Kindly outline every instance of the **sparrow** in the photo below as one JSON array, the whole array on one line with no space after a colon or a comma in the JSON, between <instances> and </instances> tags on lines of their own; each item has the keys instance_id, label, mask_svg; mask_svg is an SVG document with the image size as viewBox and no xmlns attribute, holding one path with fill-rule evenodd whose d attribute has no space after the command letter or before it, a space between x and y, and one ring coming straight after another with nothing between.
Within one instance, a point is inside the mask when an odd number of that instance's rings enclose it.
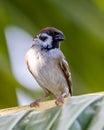
<instances>
[{"instance_id":1,"label":"sparrow","mask_svg":"<svg viewBox=\"0 0 104 130\"><path fill-rule=\"evenodd\" d=\"M64 98L70 96L72 96L72 86L71 73L67 62L64 55L60 49L60 42L64 40L65 38L63 32L53 27L47 27L43 29L33 38L32 45L26 54L26 62L28 69L31 73L39 85L44 90L45 94L45 95L31 103L30 106L30 107L39 106L39 102L50 95L54 95L53 96L55 99L55 104L58 105L64 103Z\"/></svg>"}]
</instances>

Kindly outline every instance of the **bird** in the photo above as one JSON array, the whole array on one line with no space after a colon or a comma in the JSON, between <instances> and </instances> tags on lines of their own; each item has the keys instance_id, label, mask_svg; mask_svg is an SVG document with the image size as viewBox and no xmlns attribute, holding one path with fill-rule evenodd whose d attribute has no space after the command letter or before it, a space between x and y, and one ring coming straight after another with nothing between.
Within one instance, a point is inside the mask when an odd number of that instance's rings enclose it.
<instances>
[{"instance_id":1,"label":"bird","mask_svg":"<svg viewBox=\"0 0 104 130\"><path fill-rule=\"evenodd\" d=\"M72 96L72 82L70 69L67 61L65 57L60 48L60 45L61 41L65 40L65 36L64 36L63 32L58 29L54 27L46 27L42 29L41 29L39 33L33 38L32 44L28 51L27 51L25 59L26 59L26 62L28 69L35 79L39 85L43 90L45 94L45 95L37 99L29 105L32 107L39 106L39 103L45 98L51 95L54 97L56 106L64 103L64 98L70 96Z\"/></svg>"}]
</instances>

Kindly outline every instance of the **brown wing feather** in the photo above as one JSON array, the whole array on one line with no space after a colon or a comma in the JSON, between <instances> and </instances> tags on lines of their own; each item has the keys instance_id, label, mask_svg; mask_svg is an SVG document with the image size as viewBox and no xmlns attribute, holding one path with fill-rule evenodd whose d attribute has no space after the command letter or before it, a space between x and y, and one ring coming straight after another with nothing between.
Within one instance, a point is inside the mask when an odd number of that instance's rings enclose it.
<instances>
[{"instance_id":1,"label":"brown wing feather","mask_svg":"<svg viewBox=\"0 0 104 130\"><path fill-rule=\"evenodd\" d=\"M62 57L60 61L60 66L66 79L69 89L69 91L72 97L72 86L71 73L70 73L68 64L64 57Z\"/></svg>"}]
</instances>

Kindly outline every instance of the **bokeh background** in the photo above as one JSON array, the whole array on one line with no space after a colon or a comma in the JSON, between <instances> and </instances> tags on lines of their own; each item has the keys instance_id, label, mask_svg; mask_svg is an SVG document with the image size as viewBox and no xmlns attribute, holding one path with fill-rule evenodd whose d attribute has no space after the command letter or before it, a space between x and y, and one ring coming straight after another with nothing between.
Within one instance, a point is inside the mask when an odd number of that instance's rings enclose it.
<instances>
[{"instance_id":1,"label":"bokeh background","mask_svg":"<svg viewBox=\"0 0 104 130\"><path fill-rule=\"evenodd\" d=\"M21 0L0 0L0 108L9 107L19 105L24 105L43 94L42 90L40 88L34 80L30 73L28 71L25 62L25 54L31 45L31 42L36 33L41 29L48 26L52 26L62 30L66 37L66 40L61 44L61 48L65 55L69 63L72 74L73 84L73 94L76 95L94 92L103 91L104 89L104 0L63 0L65 1L59 0L31 0L27 1Z\"/></svg>"}]
</instances>

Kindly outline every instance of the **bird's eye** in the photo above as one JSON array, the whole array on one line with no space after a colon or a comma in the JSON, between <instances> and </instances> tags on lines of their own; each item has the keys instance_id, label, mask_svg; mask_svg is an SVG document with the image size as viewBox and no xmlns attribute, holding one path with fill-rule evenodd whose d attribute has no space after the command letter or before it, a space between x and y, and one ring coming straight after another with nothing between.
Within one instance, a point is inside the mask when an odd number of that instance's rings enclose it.
<instances>
[{"instance_id":1,"label":"bird's eye","mask_svg":"<svg viewBox=\"0 0 104 130\"><path fill-rule=\"evenodd\" d=\"M47 38L47 36L43 36L41 34L39 38L43 41L45 41Z\"/></svg>"}]
</instances>

